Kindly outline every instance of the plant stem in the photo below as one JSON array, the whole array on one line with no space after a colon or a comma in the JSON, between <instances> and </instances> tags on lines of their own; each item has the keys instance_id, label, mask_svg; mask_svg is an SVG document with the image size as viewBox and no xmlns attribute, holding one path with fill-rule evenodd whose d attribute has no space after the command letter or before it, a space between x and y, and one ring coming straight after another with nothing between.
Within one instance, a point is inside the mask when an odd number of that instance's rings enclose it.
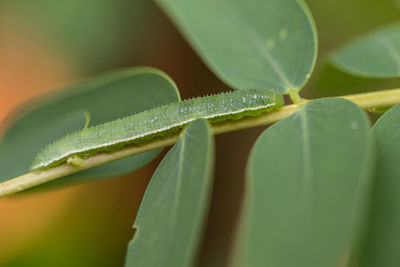
<instances>
[{"instance_id":1,"label":"plant stem","mask_svg":"<svg viewBox=\"0 0 400 267\"><path fill-rule=\"evenodd\" d=\"M289 90L289 96L294 104L297 104L303 102L304 99L300 96L297 90Z\"/></svg>"},{"instance_id":2,"label":"plant stem","mask_svg":"<svg viewBox=\"0 0 400 267\"><path fill-rule=\"evenodd\" d=\"M11 179L0 184L0 197L12 194L43 183L93 167L109 162L151 150L172 145L178 140L179 134L175 134L171 136L153 139L148 143L140 145L135 145L129 146L115 152L98 154L84 160L81 166L77 167L66 163L43 171L33 172ZM224 122L212 125L213 134L218 134L259 126L271 124L287 117L294 113L299 106L308 101L303 99L303 101L297 104L287 105L278 110L262 114L256 117L247 117L239 120ZM400 102L400 89L387 90L353 95L342 96L340 97L351 101L364 109L371 110L392 106Z\"/></svg>"}]
</instances>

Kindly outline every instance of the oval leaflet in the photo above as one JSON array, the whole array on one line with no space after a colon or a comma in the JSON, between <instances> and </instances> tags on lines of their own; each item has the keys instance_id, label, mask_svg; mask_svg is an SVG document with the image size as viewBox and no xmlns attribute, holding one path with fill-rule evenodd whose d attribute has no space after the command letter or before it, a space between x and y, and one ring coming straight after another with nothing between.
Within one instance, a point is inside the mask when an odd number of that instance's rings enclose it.
<instances>
[{"instance_id":1,"label":"oval leaflet","mask_svg":"<svg viewBox=\"0 0 400 267\"><path fill-rule=\"evenodd\" d=\"M68 135L55 142L50 144L39 153L34 160L30 170L34 171L46 169L63 163L73 156L84 157L89 157L101 152L109 152L121 149L123 147L132 144L140 144L146 142L151 138L170 135L178 131L194 120L200 118L206 119L212 123L239 119L245 116L255 116L283 105L283 97L271 90L261 89L251 89L230 92L187 100L152 109L123 118L85 129Z\"/></svg>"}]
</instances>

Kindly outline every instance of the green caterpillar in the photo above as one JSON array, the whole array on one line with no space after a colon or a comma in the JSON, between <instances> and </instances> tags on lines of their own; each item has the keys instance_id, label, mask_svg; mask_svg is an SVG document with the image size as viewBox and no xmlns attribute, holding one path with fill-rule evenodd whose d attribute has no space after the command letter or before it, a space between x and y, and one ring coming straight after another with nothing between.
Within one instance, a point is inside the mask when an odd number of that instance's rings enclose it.
<instances>
[{"instance_id":1,"label":"green caterpillar","mask_svg":"<svg viewBox=\"0 0 400 267\"><path fill-rule=\"evenodd\" d=\"M41 170L56 166L68 161L70 164L79 165L82 157L89 157L101 152L109 152L117 150L130 144L138 144L143 143L154 137L169 135L181 129L192 121L198 118L206 119L213 123L239 119L245 116L255 116L283 105L283 97L271 90L261 89L251 89L249 90L241 90L187 100L159 107L139 113L120 119L84 129L66 136L44 148L35 158L31 167L31 171Z\"/></svg>"}]
</instances>

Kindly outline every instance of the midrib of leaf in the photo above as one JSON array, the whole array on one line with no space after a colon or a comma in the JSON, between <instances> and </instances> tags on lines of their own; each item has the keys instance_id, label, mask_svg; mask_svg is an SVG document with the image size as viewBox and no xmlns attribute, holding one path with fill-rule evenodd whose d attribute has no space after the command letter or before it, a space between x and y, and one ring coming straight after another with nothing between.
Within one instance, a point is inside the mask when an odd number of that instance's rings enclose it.
<instances>
[{"instance_id":1,"label":"midrib of leaf","mask_svg":"<svg viewBox=\"0 0 400 267\"><path fill-rule=\"evenodd\" d=\"M300 109L301 126L302 130L301 136L302 140L302 149L304 154L303 161L303 174L304 178L303 181L304 197L307 201L307 202L303 204L310 204L305 206L310 206L312 202L310 197L312 196L311 192L311 188L313 180L313 174L311 166L311 157L308 126L308 121L305 109L305 103Z\"/></svg>"},{"instance_id":2,"label":"midrib of leaf","mask_svg":"<svg viewBox=\"0 0 400 267\"><path fill-rule=\"evenodd\" d=\"M254 42L257 48L260 52L263 57L271 64L272 68L278 75L281 79L285 85L287 90L293 88L295 88L289 81L287 77L283 71L281 67L270 52L268 50L255 32L251 29L250 30L250 36L253 41L254 39Z\"/></svg>"},{"instance_id":3,"label":"midrib of leaf","mask_svg":"<svg viewBox=\"0 0 400 267\"><path fill-rule=\"evenodd\" d=\"M174 196L173 203L173 209L171 213L172 214L169 227L170 229L174 229L171 232L175 231L176 227L175 228L178 214L178 208L177 208L179 201L181 193L181 186L182 180L183 174L182 176L183 165L183 161L185 153L186 134L185 132L182 136L182 141L179 155L179 159L178 170L176 186L177 186L177 190Z\"/></svg>"},{"instance_id":4,"label":"midrib of leaf","mask_svg":"<svg viewBox=\"0 0 400 267\"><path fill-rule=\"evenodd\" d=\"M187 136L187 132L184 132L182 136L182 140L179 158L178 170L178 174L176 186L177 186L177 191L175 194L173 204L173 210L171 219L170 224L170 229L172 226L173 230L173 231L170 232L174 232L176 231L177 223L176 225L178 213L178 206L181 193L181 187L183 176L182 171L183 173L183 160L185 157L185 149ZM188 262L188 258L190 257L189 253L185 253L183 263L184 264ZM173 240L173 238L170 239Z\"/></svg>"},{"instance_id":5,"label":"midrib of leaf","mask_svg":"<svg viewBox=\"0 0 400 267\"><path fill-rule=\"evenodd\" d=\"M380 38L382 39L379 39L380 44L386 49L391 57L391 58L397 66L398 74L400 74L400 55L396 50L396 49L392 44L390 41L385 38Z\"/></svg>"},{"instance_id":6,"label":"midrib of leaf","mask_svg":"<svg viewBox=\"0 0 400 267\"><path fill-rule=\"evenodd\" d=\"M190 255L194 254L193 253L193 249L190 249L185 255L184 265L182 266L191 266L190 263ZM201 192L200 195L203 196L203 192L206 191L207 185L207 183L202 183L201 191L200 189L199 191ZM197 221L201 220L201 213L197 212L196 213L196 217L195 221L197 222ZM189 240L190 238L189 244L193 244L193 239L195 239L195 236L192 234L190 234ZM207 174L207 172L204 172L203 178L206 178ZM211 159L209 155L208 154L207 159L209 161ZM192 136L191 135L187 133L185 135L188 137ZM196 229L192 228L192 232ZM206 165L208 166L211 164L209 163ZM199 203L199 207L201 204L202 203Z\"/></svg>"},{"instance_id":7,"label":"midrib of leaf","mask_svg":"<svg viewBox=\"0 0 400 267\"><path fill-rule=\"evenodd\" d=\"M246 20L235 5L230 5L226 5L231 8L232 12L231 14L235 14L238 18L236 20L240 26L244 29L244 32L249 33L249 38L253 41L256 48L260 53L271 65L273 70L281 79L285 85L287 89L296 88L290 82L282 68L271 53L268 50L260 39L258 35L253 29L247 22Z\"/></svg>"},{"instance_id":8,"label":"midrib of leaf","mask_svg":"<svg viewBox=\"0 0 400 267\"><path fill-rule=\"evenodd\" d=\"M182 139L180 151L180 160L178 166L177 183L176 181L177 190L174 196L173 205L173 210L171 213L172 215L170 221L169 229L173 229L171 231L172 235L175 232L177 224L176 225L178 214L178 205L181 193L181 187L183 176L182 172L183 168L183 166L185 155L185 150L187 139L187 138L191 137L189 133L187 131L182 135ZM183 265L181 266L187 266L189 265L192 252L190 249L184 256ZM195 237L191 233L189 237L190 241L188 242L189 246L193 243L192 241ZM202 188L201 192L204 192L205 188L204 182ZM197 215L199 216L200 215L196 212ZM199 195L203 195L202 193ZM173 238L170 239L173 240ZM192 231L194 230L193 228ZM171 246L173 245L172 243Z\"/></svg>"}]
</instances>

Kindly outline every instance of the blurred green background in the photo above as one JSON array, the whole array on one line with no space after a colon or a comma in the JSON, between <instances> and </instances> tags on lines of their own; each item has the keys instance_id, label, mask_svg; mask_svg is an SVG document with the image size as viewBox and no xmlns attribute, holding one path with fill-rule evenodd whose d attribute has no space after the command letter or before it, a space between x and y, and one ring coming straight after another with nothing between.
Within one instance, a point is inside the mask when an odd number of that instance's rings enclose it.
<instances>
[{"instance_id":1,"label":"blurred green background","mask_svg":"<svg viewBox=\"0 0 400 267\"><path fill-rule=\"evenodd\" d=\"M0 0L0 122L4 120L9 112L27 99L75 82L88 76L108 70L131 66L147 65L159 68L167 73L175 80L184 98L216 92L229 89L209 71L185 41L171 22L152 1L144 0L9 0ZM56 190L24 194L0 199L0 266L122 266L127 243L133 232L131 227L146 186L161 156L143 169L125 176ZM319 35L319 54L316 68L310 81L302 94L306 97L332 96L394 87L399 85L399 80L378 80L352 77L324 63L331 51L355 37L389 23L400 20L400 0L309 0L308 3L315 19ZM198 261L201 266L226 266L234 239L235 229L240 211L244 188L245 163L252 144L265 127L216 136L216 167L213 200L203 248ZM0 124L0 135L5 126L4 122Z\"/></svg>"}]
</instances>

